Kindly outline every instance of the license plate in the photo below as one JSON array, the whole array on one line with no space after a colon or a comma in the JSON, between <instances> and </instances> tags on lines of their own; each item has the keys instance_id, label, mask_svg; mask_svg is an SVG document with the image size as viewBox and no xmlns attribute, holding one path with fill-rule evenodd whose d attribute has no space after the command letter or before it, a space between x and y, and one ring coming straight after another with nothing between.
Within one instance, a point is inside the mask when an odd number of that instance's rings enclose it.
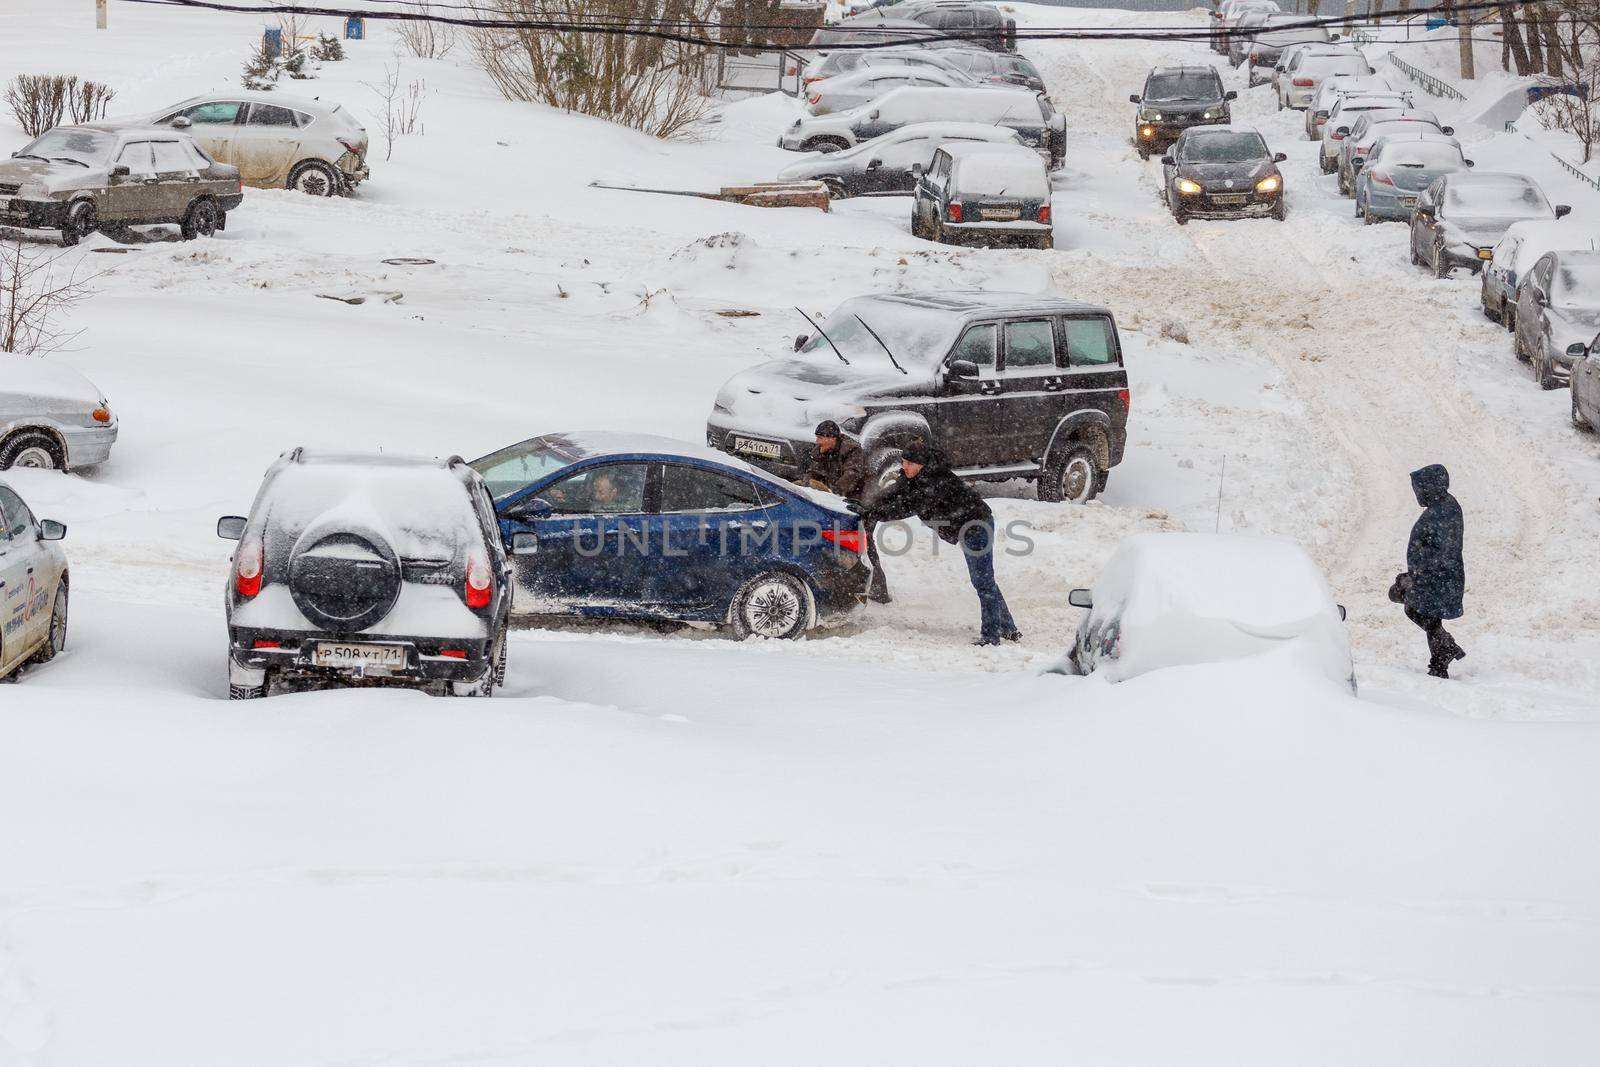
<instances>
[{"instance_id":1,"label":"license plate","mask_svg":"<svg viewBox=\"0 0 1600 1067\"><path fill-rule=\"evenodd\" d=\"M734 441L734 451L777 460L782 454L781 444L774 442L737 437Z\"/></svg>"},{"instance_id":2,"label":"license plate","mask_svg":"<svg viewBox=\"0 0 1600 1067\"><path fill-rule=\"evenodd\" d=\"M1212 196L1213 201L1220 205L1241 205L1247 203L1249 199L1249 194L1223 194Z\"/></svg>"},{"instance_id":3,"label":"license plate","mask_svg":"<svg viewBox=\"0 0 1600 1067\"><path fill-rule=\"evenodd\" d=\"M314 662L316 666L334 668L404 668L408 662L404 646L395 645L356 643L319 642L314 651Z\"/></svg>"},{"instance_id":4,"label":"license plate","mask_svg":"<svg viewBox=\"0 0 1600 1067\"><path fill-rule=\"evenodd\" d=\"M987 221L1014 221L1020 219L1020 209L983 208L980 216Z\"/></svg>"},{"instance_id":5,"label":"license plate","mask_svg":"<svg viewBox=\"0 0 1600 1067\"><path fill-rule=\"evenodd\" d=\"M1414 206L1418 200L1418 196L1401 196L1399 199L1402 206Z\"/></svg>"}]
</instances>

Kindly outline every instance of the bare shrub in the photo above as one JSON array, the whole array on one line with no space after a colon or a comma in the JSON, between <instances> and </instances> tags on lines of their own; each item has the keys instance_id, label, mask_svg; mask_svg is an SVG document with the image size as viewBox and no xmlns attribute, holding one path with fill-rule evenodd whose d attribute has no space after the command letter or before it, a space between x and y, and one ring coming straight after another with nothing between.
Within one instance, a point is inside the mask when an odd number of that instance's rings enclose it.
<instances>
[{"instance_id":1,"label":"bare shrub","mask_svg":"<svg viewBox=\"0 0 1600 1067\"><path fill-rule=\"evenodd\" d=\"M105 117L110 103L116 96L115 90L103 84L87 80L79 82L73 78L67 99L67 108L72 123L81 123L97 121Z\"/></svg>"},{"instance_id":2,"label":"bare shrub","mask_svg":"<svg viewBox=\"0 0 1600 1067\"><path fill-rule=\"evenodd\" d=\"M1592 51L1582 66L1566 77L1545 77L1540 80L1551 90L1532 106L1546 128L1568 132L1578 140L1582 148L1582 162L1589 162L1596 144L1600 142L1600 101L1595 98L1600 88L1600 52Z\"/></svg>"},{"instance_id":3,"label":"bare shrub","mask_svg":"<svg viewBox=\"0 0 1600 1067\"><path fill-rule=\"evenodd\" d=\"M396 31L405 47L417 58L434 59L444 59L455 46L457 39L454 26L446 24L422 20L407 20L395 23ZM428 14L432 8L425 2L414 5L418 14Z\"/></svg>"},{"instance_id":4,"label":"bare shrub","mask_svg":"<svg viewBox=\"0 0 1600 1067\"><path fill-rule=\"evenodd\" d=\"M514 29L473 29L471 41L477 60L507 99L540 103L612 121L663 138L682 135L709 108L708 92L716 80L712 48L649 36ZM624 25L637 30L714 37L715 0L481 0L476 6L481 15L534 22Z\"/></svg>"},{"instance_id":5,"label":"bare shrub","mask_svg":"<svg viewBox=\"0 0 1600 1067\"><path fill-rule=\"evenodd\" d=\"M379 121L379 131L385 142L385 161L391 158L394 141L400 137L425 133L420 114L426 91L425 81L415 79L402 87L401 62L397 59L393 66L385 65L385 78L379 83L365 83L368 89L375 93L382 102L383 108Z\"/></svg>"},{"instance_id":6,"label":"bare shrub","mask_svg":"<svg viewBox=\"0 0 1600 1067\"><path fill-rule=\"evenodd\" d=\"M36 137L60 124L66 108L70 83L77 81L61 75L17 75L5 91L5 100L21 128L31 137Z\"/></svg>"},{"instance_id":7,"label":"bare shrub","mask_svg":"<svg viewBox=\"0 0 1600 1067\"><path fill-rule=\"evenodd\" d=\"M77 266L63 268L60 262L68 253L27 249L21 242L0 240L0 352L28 355L45 355L58 350L73 340L79 332L64 330L60 321L63 315L91 293L89 283L98 275L82 276Z\"/></svg>"}]
</instances>

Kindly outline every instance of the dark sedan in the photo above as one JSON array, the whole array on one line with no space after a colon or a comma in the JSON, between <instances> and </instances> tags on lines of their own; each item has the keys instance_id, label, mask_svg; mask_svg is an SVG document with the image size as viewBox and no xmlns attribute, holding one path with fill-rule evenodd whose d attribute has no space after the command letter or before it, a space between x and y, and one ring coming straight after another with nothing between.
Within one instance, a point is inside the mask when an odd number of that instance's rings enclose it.
<instances>
[{"instance_id":1,"label":"dark sedan","mask_svg":"<svg viewBox=\"0 0 1600 1067\"><path fill-rule=\"evenodd\" d=\"M1286 215L1282 174L1276 165L1287 158L1283 153L1272 154L1258 131L1245 128L1216 126L1191 128L1181 135L1167 156L1162 157L1164 198L1180 226L1192 218L1226 219L1231 218L1268 217L1281 221Z\"/></svg>"},{"instance_id":2,"label":"dark sedan","mask_svg":"<svg viewBox=\"0 0 1600 1067\"><path fill-rule=\"evenodd\" d=\"M1568 205L1551 205L1534 179L1520 174L1455 172L1441 177L1421 193L1412 216L1409 246L1412 265L1427 265L1441 279L1457 266L1477 271L1493 256L1493 248L1514 221L1561 218L1571 212Z\"/></svg>"}]
</instances>

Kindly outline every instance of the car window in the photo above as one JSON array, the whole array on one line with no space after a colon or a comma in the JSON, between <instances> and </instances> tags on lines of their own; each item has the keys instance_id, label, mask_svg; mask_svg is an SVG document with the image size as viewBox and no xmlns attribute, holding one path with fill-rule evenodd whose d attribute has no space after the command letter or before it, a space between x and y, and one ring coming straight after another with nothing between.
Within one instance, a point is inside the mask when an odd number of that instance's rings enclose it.
<instances>
[{"instance_id":1,"label":"car window","mask_svg":"<svg viewBox=\"0 0 1600 1067\"><path fill-rule=\"evenodd\" d=\"M958 341L951 355L952 361L965 360L976 364L980 367L992 367L996 365L997 342L997 327L991 323L969 327Z\"/></svg>"},{"instance_id":2,"label":"car window","mask_svg":"<svg viewBox=\"0 0 1600 1067\"><path fill-rule=\"evenodd\" d=\"M636 514L644 511L644 497L648 465L643 463L621 463L589 468L559 481L539 493L539 498L549 503L555 514Z\"/></svg>"},{"instance_id":3,"label":"car window","mask_svg":"<svg viewBox=\"0 0 1600 1067\"><path fill-rule=\"evenodd\" d=\"M185 151L190 158L193 165L200 170L212 166L213 162L195 142L191 141L181 142Z\"/></svg>"},{"instance_id":4,"label":"car window","mask_svg":"<svg viewBox=\"0 0 1600 1067\"><path fill-rule=\"evenodd\" d=\"M209 101L189 107L177 114L189 119L193 124L234 124L244 105L240 102L224 101Z\"/></svg>"},{"instance_id":5,"label":"car window","mask_svg":"<svg viewBox=\"0 0 1600 1067\"><path fill-rule=\"evenodd\" d=\"M1114 330L1110 320L1097 316L1082 318L1067 318L1064 322L1069 366L1101 366L1117 362Z\"/></svg>"},{"instance_id":6,"label":"car window","mask_svg":"<svg viewBox=\"0 0 1600 1067\"><path fill-rule=\"evenodd\" d=\"M126 145L115 160L115 164L128 166L132 176L151 176L155 173L150 142L134 142Z\"/></svg>"},{"instance_id":7,"label":"car window","mask_svg":"<svg viewBox=\"0 0 1600 1067\"><path fill-rule=\"evenodd\" d=\"M33 524L33 517L30 510L12 490L0 486L0 524L13 540L23 540Z\"/></svg>"},{"instance_id":8,"label":"car window","mask_svg":"<svg viewBox=\"0 0 1600 1067\"><path fill-rule=\"evenodd\" d=\"M1009 370L1054 366L1056 361L1053 325L1049 319L1005 323L1005 367Z\"/></svg>"},{"instance_id":9,"label":"car window","mask_svg":"<svg viewBox=\"0 0 1600 1067\"><path fill-rule=\"evenodd\" d=\"M291 127L296 126L295 112L276 105L256 103L251 105L248 121L248 125L257 126Z\"/></svg>"},{"instance_id":10,"label":"car window","mask_svg":"<svg viewBox=\"0 0 1600 1067\"><path fill-rule=\"evenodd\" d=\"M158 141L153 143L154 161L155 169L158 174L170 174L189 173L195 169L195 165L180 143L175 141Z\"/></svg>"},{"instance_id":11,"label":"car window","mask_svg":"<svg viewBox=\"0 0 1600 1067\"><path fill-rule=\"evenodd\" d=\"M776 498L747 479L706 469L669 463L663 470L660 510L665 513L738 511L756 508L774 502Z\"/></svg>"}]
</instances>

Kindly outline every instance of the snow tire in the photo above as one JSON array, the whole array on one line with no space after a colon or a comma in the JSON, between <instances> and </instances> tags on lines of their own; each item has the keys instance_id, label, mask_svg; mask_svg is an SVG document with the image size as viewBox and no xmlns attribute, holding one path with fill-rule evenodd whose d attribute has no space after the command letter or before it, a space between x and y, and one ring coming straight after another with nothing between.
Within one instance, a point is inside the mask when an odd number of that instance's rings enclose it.
<instances>
[{"instance_id":1,"label":"snow tire","mask_svg":"<svg viewBox=\"0 0 1600 1067\"><path fill-rule=\"evenodd\" d=\"M33 664L43 664L48 662L65 649L67 632L68 610L68 586L64 579L58 585L53 604L49 629L46 640L35 653L29 662Z\"/></svg>"},{"instance_id":2,"label":"snow tire","mask_svg":"<svg viewBox=\"0 0 1600 1067\"><path fill-rule=\"evenodd\" d=\"M64 470L66 466L65 457L55 439L44 433L36 431L22 431L0 442L0 470L16 467L31 469Z\"/></svg>"},{"instance_id":3,"label":"snow tire","mask_svg":"<svg viewBox=\"0 0 1600 1067\"><path fill-rule=\"evenodd\" d=\"M782 571L769 571L758 575L746 582L734 595L729 611L730 622L736 639L743 640L753 636L769 639L791 640L801 637L813 624L815 613L814 602L810 591L801 579Z\"/></svg>"},{"instance_id":4,"label":"snow tire","mask_svg":"<svg viewBox=\"0 0 1600 1067\"><path fill-rule=\"evenodd\" d=\"M1037 498L1045 502L1087 503L1097 495L1103 484L1093 448L1080 441L1072 441L1060 447L1045 463L1037 483Z\"/></svg>"}]
</instances>

